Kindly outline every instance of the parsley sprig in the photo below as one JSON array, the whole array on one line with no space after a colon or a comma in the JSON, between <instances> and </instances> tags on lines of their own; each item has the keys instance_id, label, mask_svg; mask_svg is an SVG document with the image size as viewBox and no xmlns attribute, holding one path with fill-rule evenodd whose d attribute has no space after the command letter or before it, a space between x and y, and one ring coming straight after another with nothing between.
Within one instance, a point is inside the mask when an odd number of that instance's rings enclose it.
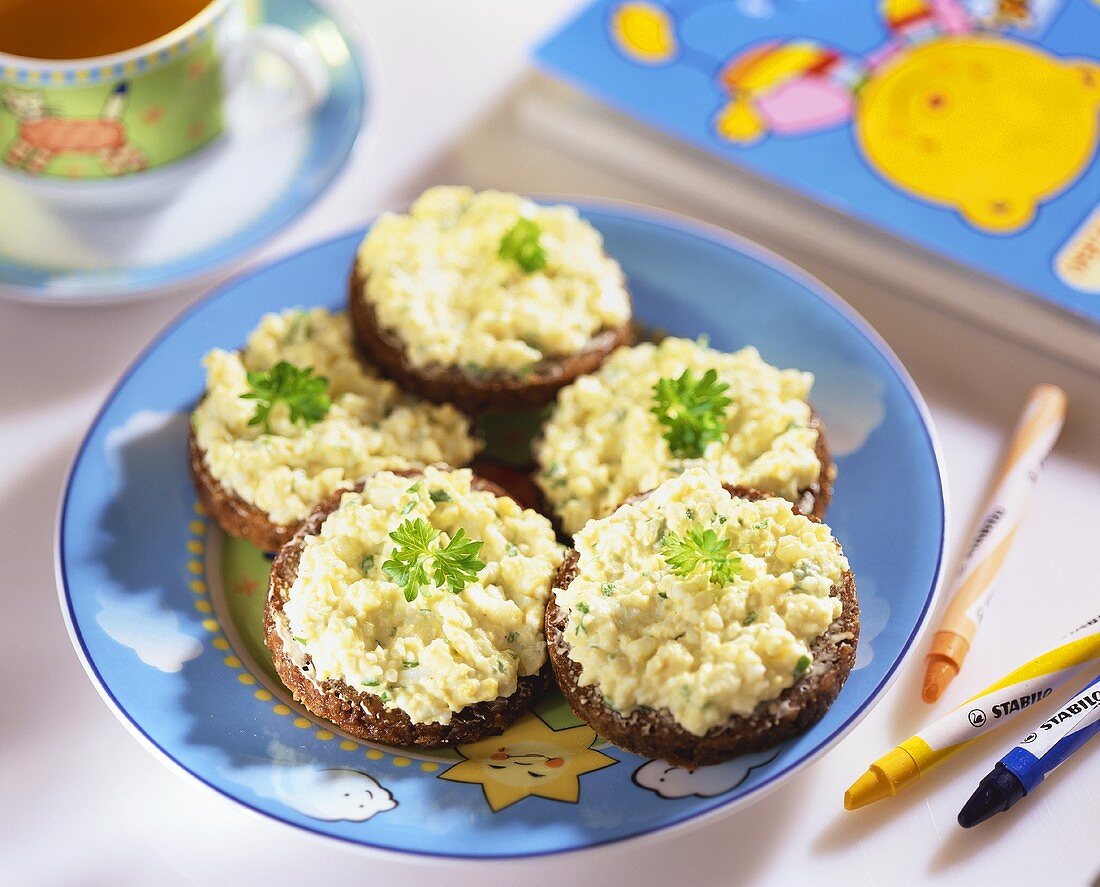
<instances>
[{"instance_id":1,"label":"parsley sprig","mask_svg":"<svg viewBox=\"0 0 1100 887\"><path fill-rule=\"evenodd\" d=\"M448 587L457 595L471 582L476 580L478 572L486 565L476 556L484 543L467 537L461 527L445 546L432 549L431 545L439 535L438 531L420 517L414 520L406 520L388 536L395 544L389 559L382 564L382 569L388 578L403 589L406 601L413 602L423 587L429 584L428 574L430 561L432 578L439 587Z\"/></svg>"},{"instance_id":2,"label":"parsley sprig","mask_svg":"<svg viewBox=\"0 0 1100 887\"><path fill-rule=\"evenodd\" d=\"M247 382L251 390L241 395L241 399L256 400L255 411L248 425L263 425L264 432L271 433L270 414L276 403L283 402L289 406L291 423L301 422L308 426L325 417L331 406L331 400L327 393L328 383L327 377L313 375L312 367L301 369L286 361L279 361L270 371L251 371L247 373Z\"/></svg>"},{"instance_id":3,"label":"parsley sprig","mask_svg":"<svg viewBox=\"0 0 1100 887\"><path fill-rule=\"evenodd\" d=\"M698 527L687 529L684 539L673 532L666 533L660 544L661 553L672 572L685 579L699 569L708 570L711 584L722 586L730 583L741 571L741 560L737 555L730 553L730 539L719 537L714 529Z\"/></svg>"},{"instance_id":4,"label":"parsley sprig","mask_svg":"<svg viewBox=\"0 0 1100 887\"><path fill-rule=\"evenodd\" d=\"M544 269L547 263L547 252L540 242L541 229L537 223L527 218L520 218L513 227L506 232L500 243L498 254L501 259L513 261L529 274Z\"/></svg>"},{"instance_id":5,"label":"parsley sprig","mask_svg":"<svg viewBox=\"0 0 1100 887\"><path fill-rule=\"evenodd\" d=\"M702 458L708 443L721 439L725 431L725 413L732 400L724 394L730 386L719 382L715 369L709 369L697 380L689 368L677 378L661 378L654 387L654 405L650 411L666 429L664 436L673 455L679 458Z\"/></svg>"}]
</instances>

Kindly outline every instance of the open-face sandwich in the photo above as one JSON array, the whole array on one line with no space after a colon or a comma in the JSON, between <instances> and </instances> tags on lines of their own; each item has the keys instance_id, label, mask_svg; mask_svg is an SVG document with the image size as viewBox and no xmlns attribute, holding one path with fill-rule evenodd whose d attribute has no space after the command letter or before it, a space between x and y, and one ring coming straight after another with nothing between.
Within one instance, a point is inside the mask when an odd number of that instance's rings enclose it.
<instances>
[{"instance_id":1,"label":"open-face sandwich","mask_svg":"<svg viewBox=\"0 0 1100 887\"><path fill-rule=\"evenodd\" d=\"M778 369L764 362L754 347L727 354L686 338L664 338L659 344L647 343L616 350L597 372L580 378L562 390L534 448L538 469L535 480L566 534L576 533L591 519L607 515L624 500L698 465L705 467L726 483L768 491L795 503L803 513L822 517L830 495L834 473L821 425L808 403L813 377L810 373Z\"/></svg>"},{"instance_id":2,"label":"open-face sandwich","mask_svg":"<svg viewBox=\"0 0 1100 887\"><path fill-rule=\"evenodd\" d=\"M349 286L349 308L358 344L368 358L407 389L433 401L451 403L471 413L540 406L550 401L558 389L582 374L594 371L614 348L632 340L631 302L620 266L604 252L601 235L570 206L542 206L515 194L458 187L434 187L423 194L406 214L385 214L374 224L358 251Z\"/></svg>"},{"instance_id":3,"label":"open-face sandwich","mask_svg":"<svg viewBox=\"0 0 1100 887\"><path fill-rule=\"evenodd\" d=\"M273 562L265 618L265 639L280 677L305 707L355 736L387 744L430 747L469 742L501 731L530 704L544 685L547 672L543 616L553 577L564 556L548 520L534 511L522 509L499 489L469 471L428 467L421 472L380 472L316 508Z\"/></svg>"},{"instance_id":4,"label":"open-face sandwich","mask_svg":"<svg viewBox=\"0 0 1100 887\"><path fill-rule=\"evenodd\" d=\"M826 525L800 514L786 499L743 488L724 486L706 470L694 468L583 527L559 570L546 616L547 642L559 686L578 716L604 737L632 752L689 767L712 764L749 752L763 750L810 728L833 703L854 664L859 628L859 611L854 580L845 556Z\"/></svg>"},{"instance_id":5,"label":"open-face sandwich","mask_svg":"<svg viewBox=\"0 0 1100 887\"><path fill-rule=\"evenodd\" d=\"M265 315L241 353L215 349L206 356L206 392L192 415L189 449L191 471L203 505L224 530L269 551L287 542L311 509L337 489L349 487L367 473L389 467L404 468L438 462L464 466L477 454L478 442L471 436L468 419L455 408L427 403L407 394L360 359L353 346L346 316L318 308Z\"/></svg>"}]
</instances>

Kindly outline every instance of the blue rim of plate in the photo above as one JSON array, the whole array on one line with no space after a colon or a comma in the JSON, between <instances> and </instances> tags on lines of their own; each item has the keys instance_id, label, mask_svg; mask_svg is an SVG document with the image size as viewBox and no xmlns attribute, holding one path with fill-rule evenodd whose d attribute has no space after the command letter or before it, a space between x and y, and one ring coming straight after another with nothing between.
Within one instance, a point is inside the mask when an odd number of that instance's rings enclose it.
<instances>
[{"instance_id":1,"label":"blue rim of plate","mask_svg":"<svg viewBox=\"0 0 1100 887\"><path fill-rule=\"evenodd\" d=\"M90 441L119 392L150 355L195 314L231 294L236 287L261 274L272 271L306 254L354 236L361 237L366 228L332 237L266 265L237 275L179 314L145 347L127 368L98 411L75 454L61 496L56 532L55 564L59 601L67 630L86 672L112 712L154 756L217 794L259 816L315 838L334 841L366 853L401 859L419 858L478 861L521 859L585 852L612 845L622 845L710 823L763 798L796 773L816 761L856 727L894 683L923 634L942 589L947 522L945 477L942 456L927 405L902 363L870 324L828 287L790 261L742 237L712 225L668 211L632 203L603 199L598 202L566 196L536 195L540 201L570 203L582 213L602 213L688 235L737 252L802 285L865 340L890 369L919 418L924 441L935 469L938 541L931 581L918 617L884 675L849 716L810 751L787 764L745 793L706 810L673 817L653 828L576 846L526 852L491 854L433 852L360 841L305 826L249 802L216 785L187 766L156 741L122 705L96 666L76 621L66 568L64 526L74 480Z\"/></svg>"},{"instance_id":2,"label":"blue rim of plate","mask_svg":"<svg viewBox=\"0 0 1100 887\"><path fill-rule=\"evenodd\" d=\"M346 60L338 65L329 65L330 91L325 101L310 113L310 143L294 174L273 203L230 237L184 258L133 268L107 271L88 269L57 270L33 266L0 258L0 284L9 285L14 300L62 304L90 304L138 299L146 289L157 291L182 284L213 271L252 250L297 219L321 197L343 169L369 117L371 104L362 46L323 5L312 0L262 0L263 21L300 31L319 21L331 22L338 28L350 51ZM94 295L80 296L67 287L54 295L51 291L57 279L87 278L81 289Z\"/></svg>"}]
</instances>

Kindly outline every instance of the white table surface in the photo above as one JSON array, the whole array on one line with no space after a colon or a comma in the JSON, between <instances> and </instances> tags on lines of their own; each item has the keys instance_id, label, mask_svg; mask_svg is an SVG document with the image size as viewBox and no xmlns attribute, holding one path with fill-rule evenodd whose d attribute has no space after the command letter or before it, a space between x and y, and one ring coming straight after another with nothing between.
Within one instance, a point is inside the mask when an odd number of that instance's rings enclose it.
<instances>
[{"instance_id":1,"label":"white table surface","mask_svg":"<svg viewBox=\"0 0 1100 887\"><path fill-rule=\"evenodd\" d=\"M1073 759L1015 811L966 833L953 822L958 808L1011 736L959 755L906 795L853 814L842 811L841 792L872 759L917 729L933 710L917 700L921 668L915 660L877 707L838 747L751 808L698 829L589 853L514 863L425 863L365 856L249 814L155 761L118 723L90 684L69 643L58 607L52 563L56 503L69 462L88 423L114 381L146 341L203 290L195 288L167 299L119 307L57 309L0 303L0 560L5 651L0 692L0 883L13 884L303 883L315 879L382 884L462 884L798 883L894 884L925 880L944 882L1091 884L1100 872L1100 746ZM809 266L874 323L905 362L928 400L939 431L947 467L953 554L976 507L1001 445L1031 384L1043 380L1061 384L1070 395L1070 419L999 581L999 591L965 670L936 711L955 704L1061 634L1098 604L1096 503L1100 501L1100 380L824 267ZM456 176L455 149L524 72L528 47L576 2L359 2L344 8L368 37L376 78L372 130L333 189L293 226L241 266L260 263L361 223L380 207L401 204L425 186ZM532 167L519 188L612 194L645 201L647 194L564 161Z\"/></svg>"}]
</instances>

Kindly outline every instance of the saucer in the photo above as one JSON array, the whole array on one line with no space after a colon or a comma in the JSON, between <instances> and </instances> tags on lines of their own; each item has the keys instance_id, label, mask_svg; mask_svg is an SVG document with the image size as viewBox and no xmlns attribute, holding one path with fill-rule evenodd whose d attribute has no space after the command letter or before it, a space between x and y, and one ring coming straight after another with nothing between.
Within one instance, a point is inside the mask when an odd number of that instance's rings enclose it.
<instances>
[{"instance_id":1,"label":"saucer","mask_svg":"<svg viewBox=\"0 0 1100 887\"><path fill-rule=\"evenodd\" d=\"M149 298L211 272L243 255L288 225L318 198L345 164L362 126L369 100L357 45L326 10L311 0L270 0L258 5L259 22L282 25L303 35L326 65L331 88L326 99L311 112L293 115L304 99L291 73L279 59L259 57L249 79L226 98L226 133L208 148L181 162L125 180L105 183L42 180L29 188L9 172L0 177L0 297L42 303L91 303Z\"/></svg>"}]
</instances>

